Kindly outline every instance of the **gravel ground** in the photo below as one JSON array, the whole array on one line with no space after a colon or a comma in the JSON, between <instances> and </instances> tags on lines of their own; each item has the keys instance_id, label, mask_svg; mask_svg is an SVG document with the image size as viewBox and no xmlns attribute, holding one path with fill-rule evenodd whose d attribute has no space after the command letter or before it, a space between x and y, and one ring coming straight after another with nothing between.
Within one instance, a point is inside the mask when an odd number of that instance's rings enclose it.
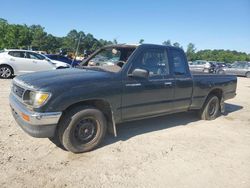
<instances>
[{"instance_id":1,"label":"gravel ground","mask_svg":"<svg viewBox=\"0 0 250 188\"><path fill-rule=\"evenodd\" d=\"M11 115L8 100L11 80L0 80L0 187L124 187L199 187L208 188L215 187L250 188L250 182L250 79L238 78L237 98L227 101L226 107L228 114L220 117L213 121L205 121L199 120L194 112L183 113L123 124L118 127L118 137L107 136L100 147L94 151L82 154L73 154L60 149L53 144L47 139L39 139L30 137L19 128Z\"/></svg>"}]
</instances>

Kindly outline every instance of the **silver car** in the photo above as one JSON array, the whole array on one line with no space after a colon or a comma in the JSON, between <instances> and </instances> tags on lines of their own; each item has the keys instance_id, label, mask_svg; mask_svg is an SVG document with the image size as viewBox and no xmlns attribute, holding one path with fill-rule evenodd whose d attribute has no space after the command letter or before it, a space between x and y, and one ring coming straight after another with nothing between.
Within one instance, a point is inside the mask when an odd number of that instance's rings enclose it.
<instances>
[{"instance_id":1,"label":"silver car","mask_svg":"<svg viewBox=\"0 0 250 188\"><path fill-rule=\"evenodd\" d=\"M233 63L230 67L224 67L219 70L218 71L219 74L232 74L240 76L244 76L248 78L250 78L250 62L237 62Z\"/></svg>"},{"instance_id":2,"label":"silver car","mask_svg":"<svg viewBox=\"0 0 250 188\"><path fill-rule=\"evenodd\" d=\"M214 72L214 67L212 63L204 60L197 60L193 62L189 62L189 67L192 72L201 72L210 73Z\"/></svg>"}]
</instances>

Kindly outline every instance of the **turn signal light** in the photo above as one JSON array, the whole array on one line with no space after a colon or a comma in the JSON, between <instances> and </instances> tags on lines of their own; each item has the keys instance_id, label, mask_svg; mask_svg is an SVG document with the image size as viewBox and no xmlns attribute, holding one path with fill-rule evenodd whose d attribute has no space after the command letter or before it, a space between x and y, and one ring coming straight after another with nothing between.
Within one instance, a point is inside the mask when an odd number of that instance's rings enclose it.
<instances>
[{"instance_id":1,"label":"turn signal light","mask_svg":"<svg viewBox=\"0 0 250 188\"><path fill-rule=\"evenodd\" d=\"M21 114L23 119L27 121L30 121L30 117L27 115L23 113Z\"/></svg>"}]
</instances>

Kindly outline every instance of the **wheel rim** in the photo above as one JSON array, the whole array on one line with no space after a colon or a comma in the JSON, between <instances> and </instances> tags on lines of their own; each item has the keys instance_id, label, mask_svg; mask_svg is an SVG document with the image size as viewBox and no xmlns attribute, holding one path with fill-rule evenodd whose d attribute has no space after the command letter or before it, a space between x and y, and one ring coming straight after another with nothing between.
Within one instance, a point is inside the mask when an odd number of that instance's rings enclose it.
<instances>
[{"instance_id":1,"label":"wheel rim","mask_svg":"<svg viewBox=\"0 0 250 188\"><path fill-rule=\"evenodd\" d=\"M211 100L208 107L208 112L209 116L211 116L215 115L216 112L218 107L218 103L216 98L215 98Z\"/></svg>"},{"instance_id":2,"label":"wheel rim","mask_svg":"<svg viewBox=\"0 0 250 188\"><path fill-rule=\"evenodd\" d=\"M74 133L76 139L80 144L84 144L88 143L94 139L96 137L97 131L98 122L93 118L92 117L88 117L79 121L76 126Z\"/></svg>"},{"instance_id":3,"label":"wheel rim","mask_svg":"<svg viewBox=\"0 0 250 188\"><path fill-rule=\"evenodd\" d=\"M5 67L1 67L0 70L0 76L4 78L6 78L10 77L12 73L10 69L11 68Z\"/></svg>"}]
</instances>

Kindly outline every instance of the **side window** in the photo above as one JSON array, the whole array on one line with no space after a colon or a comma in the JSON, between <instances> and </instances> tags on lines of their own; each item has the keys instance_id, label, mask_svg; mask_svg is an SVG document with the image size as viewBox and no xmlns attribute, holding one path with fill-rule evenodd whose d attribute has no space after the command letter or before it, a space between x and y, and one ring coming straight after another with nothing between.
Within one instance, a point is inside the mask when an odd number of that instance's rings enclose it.
<instances>
[{"instance_id":1,"label":"side window","mask_svg":"<svg viewBox=\"0 0 250 188\"><path fill-rule=\"evenodd\" d=\"M240 64L239 64L238 68L242 69L246 68L247 64L246 63L242 63Z\"/></svg>"},{"instance_id":2,"label":"side window","mask_svg":"<svg viewBox=\"0 0 250 188\"><path fill-rule=\"evenodd\" d=\"M31 52L26 52L27 56L27 58L34 59L42 60L46 58L45 57L39 54Z\"/></svg>"},{"instance_id":3,"label":"side window","mask_svg":"<svg viewBox=\"0 0 250 188\"><path fill-rule=\"evenodd\" d=\"M184 54L179 50L171 49L172 59L172 60L174 67L174 71L175 75L185 75L187 72L186 64L186 60Z\"/></svg>"},{"instance_id":4,"label":"side window","mask_svg":"<svg viewBox=\"0 0 250 188\"><path fill-rule=\"evenodd\" d=\"M165 49L146 49L138 55L135 60L133 65L130 70L130 74L135 68L140 68L145 69L149 71L149 77L161 77L169 74L169 67L167 53Z\"/></svg>"},{"instance_id":5,"label":"side window","mask_svg":"<svg viewBox=\"0 0 250 188\"><path fill-rule=\"evenodd\" d=\"M10 51L8 54L11 56L19 58L25 58L25 53L21 51Z\"/></svg>"}]
</instances>

